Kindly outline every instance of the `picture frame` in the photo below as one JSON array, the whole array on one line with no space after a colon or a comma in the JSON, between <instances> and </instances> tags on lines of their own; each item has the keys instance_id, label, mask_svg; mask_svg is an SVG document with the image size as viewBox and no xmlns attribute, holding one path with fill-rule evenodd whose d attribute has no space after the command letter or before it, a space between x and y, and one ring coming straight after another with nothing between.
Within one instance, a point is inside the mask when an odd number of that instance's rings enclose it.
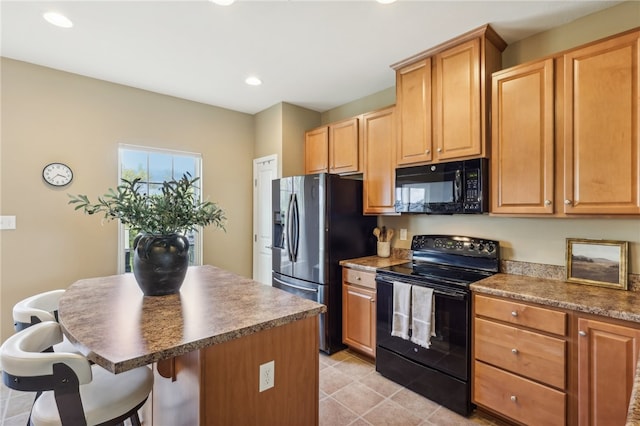
<instances>
[{"instance_id":1,"label":"picture frame","mask_svg":"<svg viewBox=\"0 0 640 426\"><path fill-rule=\"evenodd\" d=\"M566 238L566 278L568 282L606 287L624 290L628 290L628 276L627 272L628 252L628 242L624 241Z\"/></svg>"}]
</instances>

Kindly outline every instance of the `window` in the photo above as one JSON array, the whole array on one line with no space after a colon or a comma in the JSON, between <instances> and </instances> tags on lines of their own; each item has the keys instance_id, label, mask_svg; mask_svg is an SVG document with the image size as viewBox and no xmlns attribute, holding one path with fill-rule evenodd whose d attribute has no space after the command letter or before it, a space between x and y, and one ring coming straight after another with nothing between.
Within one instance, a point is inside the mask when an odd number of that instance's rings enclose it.
<instances>
[{"instance_id":1,"label":"window","mask_svg":"<svg viewBox=\"0 0 640 426\"><path fill-rule=\"evenodd\" d=\"M128 145L121 144L119 148L119 181L123 178L129 180L140 178L140 182L149 194L160 193L163 181L181 178L185 173L189 173L193 178L201 178L201 154ZM132 235L127 227L120 224L119 229L119 250L118 269L119 273L131 272L133 260L133 241L136 235ZM200 265L202 261L202 244L200 235L196 232L192 232L186 235L190 244L189 257L190 255L189 265Z\"/></svg>"}]
</instances>

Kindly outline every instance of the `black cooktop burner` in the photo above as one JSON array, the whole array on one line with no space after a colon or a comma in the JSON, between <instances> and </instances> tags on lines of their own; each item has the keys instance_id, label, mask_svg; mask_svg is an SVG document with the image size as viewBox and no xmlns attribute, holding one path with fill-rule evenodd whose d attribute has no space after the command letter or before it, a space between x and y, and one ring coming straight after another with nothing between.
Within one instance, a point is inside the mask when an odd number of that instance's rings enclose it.
<instances>
[{"instance_id":1,"label":"black cooktop burner","mask_svg":"<svg viewBox=\"0 0 640 426\"><path fill-rule=\"evenodd\" d=\"M499 241L479 239L470 237L437 235L415 235L412 240L411 248L413 252L412 260L403 264L378 269L378 273L443 284L451 284L461 287L468 287L469 284L493 275L499 271Z\"/></svg>"}]
</instances>

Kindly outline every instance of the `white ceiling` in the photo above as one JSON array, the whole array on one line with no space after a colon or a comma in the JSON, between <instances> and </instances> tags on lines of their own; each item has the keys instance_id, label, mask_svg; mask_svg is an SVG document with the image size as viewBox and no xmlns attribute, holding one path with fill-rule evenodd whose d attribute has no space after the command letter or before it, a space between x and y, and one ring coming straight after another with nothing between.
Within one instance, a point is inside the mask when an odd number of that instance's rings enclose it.
<instances>
[{"instance_id":1,"label":"white ceiling","mask_svg":"<svg viewBox=\"0 0 640 426\"><path fill-rule=\"evenodd\" d=\"M321 112L393 86L394 73L390 65L489 22L508 44L613 5L620 1L402 1L384 6L372 0L349 1L238 1L230 6L218 6L205 0L151 1L0 1L2 56L182 98L253 114L284 101ZM72 29L53 27L41 18L48 9L64 13L75 23ZM258 87L247 86L243 80L254 73L265 83Z\"/></svg>"}]
</instances>

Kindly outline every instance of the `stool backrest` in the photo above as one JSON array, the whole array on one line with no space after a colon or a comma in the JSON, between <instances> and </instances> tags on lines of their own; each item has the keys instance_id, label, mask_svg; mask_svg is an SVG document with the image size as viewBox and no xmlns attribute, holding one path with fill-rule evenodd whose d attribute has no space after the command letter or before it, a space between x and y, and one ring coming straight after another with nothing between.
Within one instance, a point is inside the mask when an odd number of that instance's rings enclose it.
<instances>
[{"instance_id":1,"label":"stool backrest","mask_svg":"<svg viewBox=\"0 0 640 426\"><path fill-rule=\"evenodd\" d=\"M34 324L47 321L57 321L58 304L60 297L64 294L65 290L54 290L38 294L22 300L14 305L13 312L14 327L17 332Z\"/></svg>"}]
</instances>

